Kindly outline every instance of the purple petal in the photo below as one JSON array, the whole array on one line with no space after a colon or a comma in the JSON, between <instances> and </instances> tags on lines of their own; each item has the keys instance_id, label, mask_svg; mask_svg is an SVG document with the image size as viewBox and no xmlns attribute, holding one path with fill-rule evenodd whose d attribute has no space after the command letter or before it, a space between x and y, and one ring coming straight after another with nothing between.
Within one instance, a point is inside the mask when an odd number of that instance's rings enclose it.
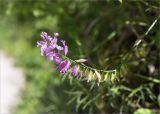
<instances>
[{"instance_id":1,"label":"purple petal","mask_svg":"<svg viewBox=\"0 0 160 114\"><path fill-rule=\"evenodd\" d=\"M71 75L77 76L79 71L79 66L75 66L72 71Z\"/></svg>"},{"instance_id":2,"label":"purple petal","mask_svg":"<svg viewBox=\"0 0 160 114\"><path fill-rule=\"evenodd\" d=\"M53 40L52 39L50 44L53 49L57 46L57 42L58 40L59 39L55 38Z\"/></svg>"},{"instance_id":3,"label":"purple petal","mask_svg":"<svg viewBox=\"0 0 160 114\"><path fill-rule=\"evenodd\" d=\"M53 61L58 64L63 60L61 58L56 56L57 57L53 57Z\"/></svg>"},{"instance_id":4,"label":"purple petal","mask_svg":"<svg viewBox=\"0 0 160 114\"><path fill-rule=\"evenodd\" d=\"M67 55L68 51L68 46L67 46L65 41L63 40L60 41L62 42L64 49L64 54Z\"/></svg>"},{"instance_id":5,"label":"purple petal","mask_svg":"<svg viewBox=\"0 0 160 114\"><path fill-rule=\"evenodd\" d=\"M38 41L37 43L37 47L40 47L46 44L46 42L42 41Z\"/></svg>"},{"instance_id":6,"label":"purple petal","mask_svg":"<svg viewBox=\"0 0 160 114\"><path fill-rule=\"evenodd\" d=\"M46 33L47 32L43 32L42 31L41 36L44 41L51 41L52 39L53 38Z\"/></svg>"},{"instance_id":7,"label":"purple petal","mask_svg":"<svg viewBox=\"0 0 160 114\"><path fill-rule=\"evenodd\" d=\"M60 51L63 50L63 47L57 45L56 47L58 51L59 49Z\"/></svg>"},{"instance_id":8,"label":"purple petal","mask_svg":"<svg viewBox=\"0 0 160 114\"><path fill-rule=\"evenodd\" d=\"M46 56L51 60L58 64L62 61L62 60L59 53L55 51L53 52L49 52Z\"/></svg>"},{"instance_id":9,"label":"purple petal","mask_svg":"<svg viewBox=\"0 0 160 114\"><path fill-rule=\"evenodd\" d=\"M43 56L47 49L47 45L42 45L41 50L41 55Z\"/></svg>"},{"instance_id":10,"label":"purple petal","mask_svg":"<svg viewBox=\"0 0 160 114\"><path fill-rule=\"evenodd\" d=\"M51 48L46 45L48 44L45 44L41 46L41 53L42 57L43 55L48 53L51 49Z\"/></svg>"},{"instance_id":11,"label":"purple petal","mask_svg":"<svg viewBox=\"0 0 160 114\"><path fill-rule=\"evenodd\" d=\"M67 64L67 60L64 60L63 62L62 60L57 68L58 70L62 70Z\"/></svg>"},{"instance_id":12,"label":"purple petal","mask_svg":"<svg viewBox=\"0 0 160 114\"><path fill-rule=\"evenodd\" d=\"M64 52L66 56L68 52L68 47L67 44L64 48Z\"/></svg>"},{"instance_id":13,"label":"purple petal","mask_svg":"<svg viewBox=\"0 0 160 114\"><path fill-rule=\"evenodd\" d=\"M59 56L59 53L54 51L53 52L49 52L46 54L47 58L51 59L49 60L54 60L54 58Z\"/></svg>"},{"instance_id":14,"label":"purple petal","mask_svg":"<svg viewBox=\"0 0 160 114\"><path fill-rule=\"evenodd\" d=\"M66 65L61 71L60 69L60 73L64 74L67 73L70 68L71 64L71 62L67 60L66 59L67 63Z\"/></svg>"}]
</instances>

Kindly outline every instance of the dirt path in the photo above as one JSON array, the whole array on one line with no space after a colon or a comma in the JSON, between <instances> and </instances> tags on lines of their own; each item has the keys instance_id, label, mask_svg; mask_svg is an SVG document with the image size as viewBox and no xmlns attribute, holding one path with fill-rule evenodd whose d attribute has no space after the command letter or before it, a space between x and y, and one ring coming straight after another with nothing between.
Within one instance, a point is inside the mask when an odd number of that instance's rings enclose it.
<instances>
[{"instance_id":1,"label":"dirt path","mask_svg":"<svg viewBox=\"0 0 160 114\"><path fill-rule=\"evenodd\" d=\"M23 69L18 68L14 66L15 62L14 59L8 56L3 52L0 49L0 114L13 114L13 110L16 105L20 102L20 95L21 91L24 87L25 83L25 79L24 74L22 70Z\"/></svg>"}]
</instances>

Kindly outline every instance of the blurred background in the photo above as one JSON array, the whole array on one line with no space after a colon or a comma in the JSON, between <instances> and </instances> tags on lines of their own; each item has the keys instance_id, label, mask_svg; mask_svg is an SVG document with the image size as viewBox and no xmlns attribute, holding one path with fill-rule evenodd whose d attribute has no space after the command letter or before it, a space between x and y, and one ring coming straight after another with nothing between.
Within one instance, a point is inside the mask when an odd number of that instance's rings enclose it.
<instances>
[{"instance_id":1,"label":"blurred background","mask_svg":"<svg viewBox=\"0 0 160 114\"><path fill-rule=\"evenodd\" d=\"M159 20L145 37L142 43L132 52L132 48L136 40L141 38L156 19L158 19L160 8L160 0L136 0L134 1L126 0L58 0L0 0L0 50L8 56L14 58L14 67L19 67L21 68L20 72L24 72L14 76L17 82L21 82L20 86L21 86L19 98L21 98L20 102L8 114L48 114L71 113L75 114L86 113L108 114L113 113L122 113L149 114L160 113L160 86L159 88L160 80L159 56L160 42ZM80 81L76 79L68 78L62 80L63 76L56 71L53 63L40 56L40 51L36 44L37 40L40 40L40 33L43 31L47 32L52 35L53 32L59 32L61 38L63 38L67 43L69 47L69 57L74 59L85 58L88 60L88 64L93 67L99 69L112 69L122 64L125 65L124 69L125 73L118 82L115 83L108 81L97 86L92 82ZM1 69L1 77L4 77L2 69L7 70L12 76L13 72L6 67ZM2 54L1 59L2 68L6 63L4 58L8 58ZM1 86L1 88L7 91L10 96L12 96L6 86ZM122 61L125 54L128 54L126 61Z\"/></svg>"}]
</instances>

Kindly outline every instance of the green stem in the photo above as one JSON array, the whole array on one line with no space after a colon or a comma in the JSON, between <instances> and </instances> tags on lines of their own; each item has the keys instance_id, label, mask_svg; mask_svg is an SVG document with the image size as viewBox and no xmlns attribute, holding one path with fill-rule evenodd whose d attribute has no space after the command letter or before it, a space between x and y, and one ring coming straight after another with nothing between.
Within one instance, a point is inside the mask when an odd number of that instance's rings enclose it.
<instances>
[{"instance_id":1,"label":"green stem","mask_svg":"<svg viewBox=\"0 0 160 114\"><path fill-rule=\"evenodd\" d=\"M147 77L139 74L135 74L135 76L146 80L151 81L155 83L159 83L160 85L160 80L158 79L153 78L151 77Z\"/></svg>"},{"instance_id":2,"label":"green stem","mask_svg":"<svg viewBox=\"0 0 160 114\"><path fill-rule=\"evenodd\" d=\"M69 60L73 63L79 64L81 66L87 69L89 69L95 71L95 70L101 72L115 72L116 70L117 69L109 70L102 70L96 69L92 67L86 66L85 64L77 62L75 60L68 58L70 57L64 56L63 57Z\"/></svg>"}]
</instances>

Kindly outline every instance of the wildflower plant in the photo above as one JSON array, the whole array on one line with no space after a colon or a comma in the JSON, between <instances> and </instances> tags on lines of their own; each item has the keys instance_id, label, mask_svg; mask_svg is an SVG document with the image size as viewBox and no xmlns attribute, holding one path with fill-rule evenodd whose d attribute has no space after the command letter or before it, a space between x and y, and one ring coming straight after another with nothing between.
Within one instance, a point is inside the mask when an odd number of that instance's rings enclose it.
<instances>
[{"instance_id":1,"label":"wildflower plant","mask_svg":"<svg viewBox=\"0 0 160 114\"><path fill-rule=\"evenodd\" d=\"M53 38L45 32L42 32L40 36L41 36L42 40L37 42L37 46L40 47L42 57L43 56L44 56L55 63L56 64L57 64L56 70L57 70L62 74L66 76L68 75L79 79L84 79L88 82L93 81L93 80L97 82L98 86L100 82L104 82L110 80L108 81L114 82L119 80L121 76L122 76L126 73L127 69L127 65L126 62L129 57L129 53L125 54L122 58L122 62L116 69L110 70L99 70L89 66L85 65L86 59L82 59L74 60L70 58L67 56L69 49L67 44L65 40L59 38L59 34L56 32L53 33ZM130 51L132 52L137 49L137 48L142 41L142 40L150 31L157 22L157 20L160 18L158 17L151 25L142 37L137 40L133 46L132 50ZM60 41L60 46L59 44Z\"/></svg>"},{"instance_id":2,"label":"wildflower plant","mask_svg":"<svg viewBox=\"0 0 160 114\"><path fill-rule=\"evenodd\" d=\"M87 82L94 81L92 80L97 81L98 85L101 81L102 82L109 80L113 81L118 80L121 74L125 72L123 70L124 65L116 69L110 70L99 70L85 65L86 59L83 59L73 60L68 57L67 58L68 50L69 50L66 41L59 38L59 34L55 32L53 34L53 38L45 32L42 32L41 35L42 40L37 42L37 46L40 47L41 52L41 56L44 56L55 63L57 65L55 69L58 70L61 74L65 75L69 74L69 76L74 77L80 79L86 79ZM60 46L59 44L60 42ZM120 69L121 67L122 69Z\"/></svg>"}]
</instances>

